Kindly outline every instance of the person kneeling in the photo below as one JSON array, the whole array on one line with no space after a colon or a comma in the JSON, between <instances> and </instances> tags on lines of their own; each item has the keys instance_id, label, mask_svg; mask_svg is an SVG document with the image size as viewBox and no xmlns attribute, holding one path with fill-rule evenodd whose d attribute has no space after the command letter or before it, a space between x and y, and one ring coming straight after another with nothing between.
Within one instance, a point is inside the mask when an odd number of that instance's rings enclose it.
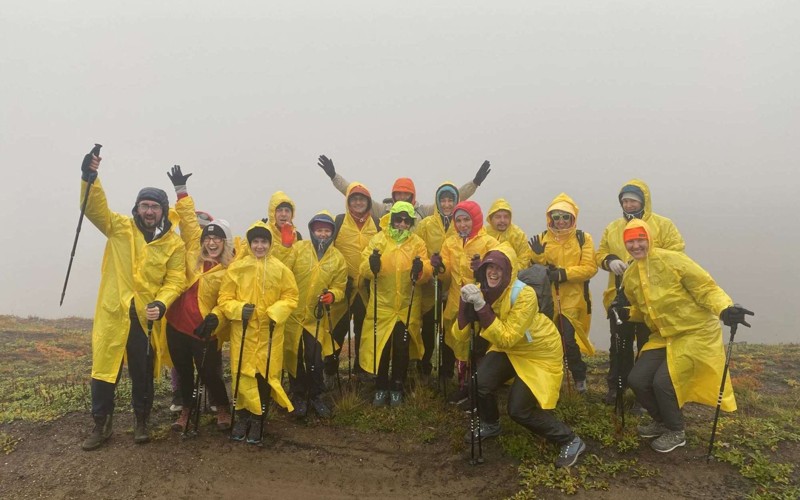
<instances>
[{"instance_id":1,"label":"person kneeling","mask_svg":"<svg viewBox=\"0 0 800 500\"><path fill-rule=\"evenodd\" d=\"M500 435L499 415L495 391L509 380L514 379L508 395L508 413L512 419L533 433L561 446L556 462L556 467L568 467L574 465L585 448L585 443L564 423L557 419L552 411L556 406L563 375L562 363L563 352L559 333L552 321L539 311L535 290L518 280L512 264L517 258L509 243L504 243L487 253L476 273L480 286L469 284L462 287L457 321L452 328L452 335L463 342L468 338L475 321L480 324L480 336L491 344L477 368L477 391L481 438ZM472 439L467 431L466 442Z\"/></svg>"}]
</instances>

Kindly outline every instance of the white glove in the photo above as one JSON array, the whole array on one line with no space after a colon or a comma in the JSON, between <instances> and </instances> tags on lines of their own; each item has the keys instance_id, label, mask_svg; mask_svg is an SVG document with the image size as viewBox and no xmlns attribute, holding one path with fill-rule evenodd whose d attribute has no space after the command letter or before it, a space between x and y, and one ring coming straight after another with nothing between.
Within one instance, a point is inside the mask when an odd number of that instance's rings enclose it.
<instances>
[{"instance_id":1,"label":"white glove","mask_svg":"<svg viewBox=\"0 0 800 500\"><path fill-rule=\"evenodd\" d=\"M608 263L608 267L615 275L619 276L623 275L628 266L626 263L619 259L615 259Z\"/></svg>"},{"instance_id":2,"label":"white glove","mask_svg":"<svg viewBox=\"0 0 800 500\"><path fill-rule=\"evenodd\" d=\"M472 303L475 310L482 309L486 303L480 290L475 284L466 284L461 289L461 297L465 302Z\"/></svg>"}]
</instances>

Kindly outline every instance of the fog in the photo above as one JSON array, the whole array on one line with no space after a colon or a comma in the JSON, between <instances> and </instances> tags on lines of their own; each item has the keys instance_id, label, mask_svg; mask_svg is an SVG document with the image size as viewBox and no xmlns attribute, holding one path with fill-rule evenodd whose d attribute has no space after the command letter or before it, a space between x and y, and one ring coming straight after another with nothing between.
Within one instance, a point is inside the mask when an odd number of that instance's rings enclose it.
<instances>
[{"instance_id":1,"label":"fog","mask_svg":"<svg viewBox=\"0 0 800 500\"><path fill-rule=\"evenodd\" d=\"M317 210L343 211L344 200L316 164L317 155L328 154L346 179L364 182L378 199L388 196L395 177L412 177L422 202L432 202L436 185L447 179L460 184L470 180L484 159L492 161L492 172L473 198L486 210L494 199L504 196L514 207L514 221L530 234L544 230L544 210L555 195L566 191L580 206L579 226L599 240L607 223L621 215L616 193L627 180L640 177L650 185L655 211L674 220L687 242L687 254L706 268L735 300L756 311L752 329L740 329L738 341L799 342L797 202L800 116L800 3L752 1L724 2L452 2L110 2L5 2L0 20L2 194L12 216L5 221L0 314L92 317L105 239L89 222L82 229L64 306L58 304L79 213L79 164L95 141L104 144L100 174L112 210L129 213L138 190L147 185L162 187L176 200L166 172L175 163L194 174L187 185L199 208L230 221L236 234L265 214L270 193L282 189L297 202L296 224L307 234L306 223ZM598 347L608 347L608 326L598 306L591 335ZM595 304L599 304L607 276L602 269L591 283Z\"/></svg>"}]
</instances>

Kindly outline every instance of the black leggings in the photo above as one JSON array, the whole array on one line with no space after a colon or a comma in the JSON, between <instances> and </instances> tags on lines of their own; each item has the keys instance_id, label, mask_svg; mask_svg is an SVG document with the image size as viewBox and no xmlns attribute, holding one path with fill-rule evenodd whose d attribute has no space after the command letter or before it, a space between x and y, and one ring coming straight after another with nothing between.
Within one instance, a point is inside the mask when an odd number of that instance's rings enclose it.
<instances>
[{"instance_id":1,"label":"black leggings","mask_svg":"<svg viewBox=\"0 0 800 500\"><path fill-rule=\"evenodd\" d=\"M289 376L290 389L294 397L306 397L313 398L320 394L324 391L322 352L322 347L319 341L315 341L314 336L309 332L304 329L298 349L296 372L296 377Z\"/></svg>"},{"instance_id":2,"label":"black leggings","mask_svg":"<svg viewBox=\"0 0 800 500\"><path fill-rule=\"evenodd\" d=\"M217 348L217 338L213 337L206 341L195 338L181 332L168 323L167 328L167 341L170 354L180 382L179 387L184 404L188 405L191 400L194 387L195 366L197 367L202 382L209 390L210 398L218 406L229 406L229 401L225 385L221 375L220 367L222 360L221 353ZM203 351L205 347L206 352L203 360Z\"/></svg>"},{"instance_id":3,"label":"black leggings","mask_svg":"<svg viewBox=\"0 0 800 500\"><path fill-rule=\"evenodd\" d=\"M563 316L556 319L555 323L558 329L561 334L564 345L568 365L574 381L581 381L586 379L587 366L582 359L581 352L576 340L575 329L567 317Z\"/></svg>"},{"instance_id":4,"label":"black leggings","mask_svg":"<svg viewBox=\"0 0 800 500\"><path fill-rule=\"evenodd\" d=\"M409 345L408 340L404 340L405 325L398 320L390 336L389 340L385 345L381 355L376 384L377 390L397 390L402 391L405 383L409 362ZM391 354L391 367L392 369L391 384L389 378L390 356Z\"/></svg>"},{"instance_id":5,"label":"black leggings","mask_svg":"<svg viewBox=\"0 0 800 500\"><path fill-rule=\"evenodd\" d=\"M342 347L346 337L350 328L350 322L352 317L353 327L352 334L354 335L355 351L350 353L351 358L354 364L353 371L356 373L363 372L359 364L359 349L364 320L366 316L366 309L363 301L360 295L357 295L350 307L350 318L346 313L335 326L332 332L333 339ZM325 372L330 375L335 374L338 369L339 363L339 356L342 349L340 346L334 356L327 356L325 359Z\"/></svg>"}]
</instances>

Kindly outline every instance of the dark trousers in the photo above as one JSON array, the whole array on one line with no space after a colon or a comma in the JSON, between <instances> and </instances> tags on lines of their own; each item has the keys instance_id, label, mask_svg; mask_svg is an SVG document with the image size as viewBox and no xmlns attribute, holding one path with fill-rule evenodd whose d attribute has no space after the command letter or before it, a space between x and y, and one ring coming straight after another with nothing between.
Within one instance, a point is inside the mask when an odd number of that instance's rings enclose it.
<instances>
[{"instance_id":1,"label":"dark trousers","mask_svg":"<svg viewBox=\"0 0 800 500\"><path fill-rule=\"evenodd\" d=\"M289 376L290 389L294 397L298 397L305 396L313 398L320 394L324 391L322 348L320 342L314 340L314 336L309 332L303 329L302 340L298 348L298 360L296 370L296 377Z\"/></svg>"},{"instance_id":2,"label":"dark trousers","mask_svg":"<svg viewBox=\"0 0 800 500\"><path fill-rule=\"evenodd\" d=\"M435 329L434 310L432 309L423 315L422 328L421 334L425 351L419 367L420 372L426 375L430 375L434 363L438 363L438 360L432 359L435 344ZM442 326L440 349L442 354L442 365L440 369L440 377L449 379L453 377L455 362L455 358L453 350L444 343L444 327Z\"/></svg>"},{"instance_id":3,"label":"dark trousers","mask_svg":"<svg viewBox=\"0 0 800 500\"><path fill-rule=\"evenodd\" d=\"M395 326L381 354L376 383L377 390L391 390L402 391L405 383L409 362L409 339L404 339L405 327L403 323L398 321ZM389 375L390 362L391 360L391 383Z\"/></svg>"},{"instance_id":4,"label":"dark trousers","mask_svg":"<svg viewBox=\"0 0 800 500\"><path fill-rule=\"evenodd\" d=\"M509 380L516 377L509 391L507 405L510 418L533 433L543 437L549 441L560 445L569 443L575 436L572 430L564 423L557 419L553 411L542 409L534 395L525 383L518 377L506 353L493 351L486 354L478 365L477 378L480 416L482 420L488 423L495 423L499 421L499 413L495 391Z\"/></svg>"},{"instance_id":5,"label":"dark trousers","mask_svg":"<svg viewBox=\"0 0 800 500\"><path fill-rule=\"evenodd\" d=\"M582 359L581 352L576 340L575 330L568 318L562 316L556 319L555 323L561 334L568 364L574 381L581 381L586 379L587 366Z\"/></svg>"},{"instance_id":6,"label":"dark trousers","mask_svg":"<svg viewBox=\"0 0 800 500\"><path fill-rule=\"evenodd\" d=\"M353 373L363 372L359 364L359 349L364 320L366 316L366 307L360 295L357 295L350 307L350 315L345 314L335 326L332 332L332 336L340 346L344 345L345 338L350 330L350 326L351 318L353 325L352 334L354 337L355 351L350 353L353 364ZM336 351L335 356L329 356L325 358L325 372L332 376L337 372L339 364L339 356L342 349L341 347Z\"/></svg>"},{"instance_id":7,"label":"dark trousers","mask_svg":"<svg viewBox=\"0 0 800 500\"><path fill-rule=\"evenodd\" d=\"M149 414L153 403L153 363L154 351L151 347L148 357L147 352L147 336L140 324L133 303L131 303L130 313L131 323L126 346L129 374L132 386L132 407L135 412ZM120 366L120 371L114 384L96 379L91 379L92 411L93 416L105 416L113 414L115 389L120 377L122 366Z\"/></svg>"},{"instance_id":8,"label":"dark trousers","mask_svg":"<svg viewBox=\"0 0 800 500\"><path fill-rule=\"evenodd\" d=\"M628 377L628 383L635 394L638 402L646 409L655 422L661 422L669 429L675 431L684 430L683 416L679 407L674 387L668 369L666 357L666 348L642 351Z\"/></svg>"},{"instance_id":9,"label":"dark trousers","mask_svg":"<svg viewBox=\"0 0 800 500\"><path fill-rule=\"evenodd\" d=\"M618 382L617 378L621 375L623 388L628 386L627 380L630 372L634 364L635 358L641 351L641 349L647 341L650 331L644 323L624 322L617 326L612 312L610 319L611 342L609 356L609 371L606 379L609 390L616 390ZM617 349L614 333L618 327L619 331L620 354ZM634 356L633 344L635 338L637 349Z\"/></svg>"},{"instance_id":10,"label":"dark trousers","mask_svg":"<svg viewBox=\"0 0 800 500\"><path fill-rule=\"evenodd\" d=\"M167 340L169 351L180 381L179 387L184 404L188 405L191 400L194 387L194 381L195 367L197 367L202 382L208 389L211 398L216 405L229 406L227 391L221 375L220 367L222 361L221 352L217 350L217 338L212 338L207 342L194 338L179 331L167 323ZM202 354L205 348L205 356Z\"/></svg>"}]
</instances>

